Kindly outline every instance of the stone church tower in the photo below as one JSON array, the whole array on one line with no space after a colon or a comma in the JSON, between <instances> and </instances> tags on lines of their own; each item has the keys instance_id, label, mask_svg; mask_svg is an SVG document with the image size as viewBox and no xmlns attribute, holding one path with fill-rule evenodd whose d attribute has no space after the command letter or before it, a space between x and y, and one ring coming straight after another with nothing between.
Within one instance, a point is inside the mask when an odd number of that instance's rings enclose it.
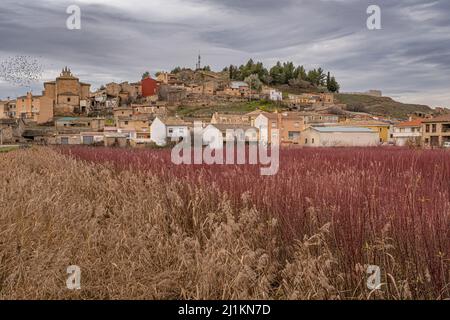
<instances>
[{"instance_id":1,"label":"stone church tower","mask_svg":"<svg viewBox=\"0 0 450 320\"><path fill-rule=\"evenodd\" d=\"M68 67L65 67L58 78L54 81L44 83L44 89L43 95L53 100L55 104L55 114L61 114L74 113L75 111L82 112L86 110L88 103L90 92L90 84L80 82L78 78L73 75Z\"/></svg>"}]
</instances>

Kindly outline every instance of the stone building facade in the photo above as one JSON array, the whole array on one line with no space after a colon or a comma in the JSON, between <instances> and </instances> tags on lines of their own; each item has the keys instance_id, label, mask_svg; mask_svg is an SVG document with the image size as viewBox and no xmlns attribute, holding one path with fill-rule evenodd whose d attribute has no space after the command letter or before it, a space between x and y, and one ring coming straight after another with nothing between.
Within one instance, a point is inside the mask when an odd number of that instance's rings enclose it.
<instances>
[{"instance_id":1,"label":"stone building facade","mask_svg":"<svg viewBox=\"0 0 450 320\"><path fill-rule=\"evenodd\" d=\"M90 94L90 84L83 83L71 73L70 69L65 67L59 77L54 81L44 83L44 87L43 96L53 100L55 104L55 114L62 114L78 112L83 112L86 107Z\"/></svg>"},{"instance_id":2,"label":"stone building facade","mask_svg":"<svg viewBox=\"0 0 450 320\"><path fill-rule=\"evenodd\" d=\"M16 107L15 118L28 119L36 122L39 124L43 124L52 121L54 112L54 100L48 97L44 96L35 96L29 91L26 96L18 97L15 104Z\"/></svg>"},{"instance_id":3,"label":"stone building facade","mask_svg":"<svg viewBox=\"0 0 450 320\"><path fill-rule=\"evenodd\" d=\"M427 119L422 121L422 138L424 146L433 147L441 147L450 143L450 114L448 115L442 115L431 119Z\"/></svg>"}]
</instances>

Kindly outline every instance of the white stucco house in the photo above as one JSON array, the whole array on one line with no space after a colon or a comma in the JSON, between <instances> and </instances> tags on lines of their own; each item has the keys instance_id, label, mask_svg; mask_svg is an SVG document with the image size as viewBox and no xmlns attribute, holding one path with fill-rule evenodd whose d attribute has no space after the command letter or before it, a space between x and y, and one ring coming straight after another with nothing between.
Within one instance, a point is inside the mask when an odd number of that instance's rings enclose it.
<instances>
[{"instance_id":1,"label":"white stucco house","mask_svg":"<svg viewBox=\"0 0 450 320\"><path fill-rule=\"evenodd\" d=\"M152 123L150 128L151 132L151 141L155 143L160 146L166 145L168 141L175 139L176 140L190 135L190 130L189 125L180 119L176 118L165 118L156 117Z\"/></svg>"},{"instance_id":2,"label":"white stucco house","mask_svg":"<svg viewBox=\"0 0 450 320\"><path fill-rule=\"evenodd\" d=\"M309 127L301 133L301 144L306 147L362 147L377 146L379 143L379 136L378 132L367 128L353 127L343 127Z\"/></svg>"},{"instance_id":3,"label":"white stucco house","mask_svg":"<svg viewBox=\"0 0 450 320\"><path fill-rule=\"evenodd\" d=\"M221 148L228 142L258 143L258 129L254 127L246 125L230 124L210 124L203 130L202 135L202 140L204 145L208 145L213 148Z\"/></svg>"},{"instance_id":4,"label":"white stucco house","mask_svg":"<svg viewBox=\"0 0 450 320\"><path fill-rule=\"evenodd\" d=\"M167 141L167 128L165 124L157 116L152 123L150 128L151 134L151 141L157 144L157 145L162 146L166 145Z\"/></svg>"},{"instance_id":5,"label":"white stucco house","mask_svg":"<svg viewBox=\"0 0 450 320\"><path fill-rule=\"evenodd\" d=\"M271 141L277 141L278 139L277 133L272 131L271 129L278 129L278 115L274 113L261 113L252 123L254 127L258 129L259 135L259 140L263 143L267 144Z\"/></svg>"},{"instance_id":6,"label":"white stucco house","mask_svg":"<svg viewBox=\"0 0 450 320\"><path fill-rule=\"evenodd\" d=\"M283 99L283 97L282 92L275 89L270 89L269 92L269 99L272 101L282 101Z\"/></svg>"},{"instance_id":7,"label":"white stucco house","mask_svg":"<svg viewBox=\"0 0 450 320\"><path fill-rule=\"evenodd\" d=\"M395 125L393 130L392 137L393 142L398 146L405 146L409 143L414 144L419 144L422 137L422 120L418 119L399 123Z\"/></svg>"},{"instance_id":8,"label":"white stucco house","mask_svg":"<svg viewBox=\"0 0 450 320\"><path fill-rule=\"evenodd\" d=\"M255 127L259 130L260 136L260 141L267 144L269 141L269 119L264 114L260 114L254 121L254 127Z\"/></svg>"},{"instance_id":9,"label":"white stucco house","mask_svg":"<svg viewBox=\"0 0 450 320\"><path fill-rule=\"evenodd\" d=\"M215 125L209 124L202 132L202 137L203 145L208 146L212 148L217 149L223 148L224 141L222 132L217 128L216 129Z\"/></svg>"},{"instance_id":10,"label":"white stucco house","mask_svg":"<svg viewBox=\"0 0 450 320\"><path fill-rule=\"evenodd\" d=\"M262 93L267 96L269 100L274 101L281 101L283 100L283 96L282 92L274 88L264 86L262 90Z\"/></svg>"}]
</instances>

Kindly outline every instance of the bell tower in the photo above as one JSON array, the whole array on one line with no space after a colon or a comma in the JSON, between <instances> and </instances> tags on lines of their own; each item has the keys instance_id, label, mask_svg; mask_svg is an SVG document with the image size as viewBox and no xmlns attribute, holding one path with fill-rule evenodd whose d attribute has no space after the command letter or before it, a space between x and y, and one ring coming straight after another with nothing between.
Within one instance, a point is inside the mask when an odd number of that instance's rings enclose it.
<instances>
[{"instance_id":1,"label":"bell tower","mask_svg":"<svg viewBox=\"0 0 450 320\"><path fill-rule=\"evenodd\" d=\"M72 77L71 70L66 66L67 67L63 68L61 75L61 77Z\"/></svg>"}]
</instances>

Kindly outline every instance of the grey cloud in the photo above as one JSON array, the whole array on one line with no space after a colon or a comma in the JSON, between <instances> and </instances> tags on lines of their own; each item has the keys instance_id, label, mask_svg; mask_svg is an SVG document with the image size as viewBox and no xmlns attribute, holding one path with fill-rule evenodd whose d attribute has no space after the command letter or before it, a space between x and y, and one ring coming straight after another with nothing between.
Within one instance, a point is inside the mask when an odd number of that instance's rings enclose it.
<instances>
[{"instance_id":1,"label":"grey cloud","mask_svg":"<svg viewBox=\"0 0 450 320\"><path fill-rule=\"evenodd\" d=\"M422 103L449 105L450 98L446 85L449 81L450 55L450 1L402 0L397 1L381 0L376 2L381 6L383 31L368 31L365 26L367 17L366 7L374 1L364 0L187 0L192 6L214 8L210 16L176 19L131 13L125 8L96 4L82 3L82 31L68 31L65 27L66 15L65 8L74 1L15 1L7 0L0 3L0 58L18 54L34 55L42 58L49 70L57 70L67 64L86 81L90 81L97 86L107 81L136 80L144 70L156 71L180 65L194 66L197 53L201 51L205 62L218 70L226 65L243 63L251 57L269 64L279 60L290 60L308 67L323 66L334 73L341 80L343 91L357 91L375 88ZM28 88L14 88L0 83L0 98ZM41 90L38 84L32 89Z\"/></svg>"}]
</instances>

